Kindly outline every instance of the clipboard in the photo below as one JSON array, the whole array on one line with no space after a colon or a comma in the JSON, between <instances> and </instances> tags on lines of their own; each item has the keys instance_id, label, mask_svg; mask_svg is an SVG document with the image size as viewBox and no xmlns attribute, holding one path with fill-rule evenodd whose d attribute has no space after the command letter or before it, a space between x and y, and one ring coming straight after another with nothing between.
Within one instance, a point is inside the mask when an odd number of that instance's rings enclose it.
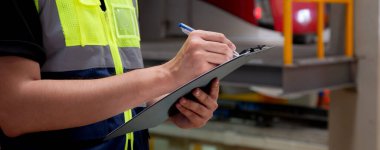
<instances>
[{"instance_id":1,"label":"clipboard","mask_svg":"<svg viewBox=\"0 0 380 150\"><path fill-rule=\"evenodd\" d=\"M137 131L157 126L165 121L172 115L178 112L175 107L175 103L183 96L190 96L192 90L199 87L205 90L209 89L208 86L212 80L216 78L221 79L235 70L242 66L246 63L253 58L253 55L264 51L273 48L268 46L263 45L259 45L258 47L246 49L241 52L239 56L232 59L231 60L219 65L207 72L199 76L166 96L159 101L152 105L146 108L135 116L129 121L120 126L107 135L103 140L108 140L125 134L131 132Z\"/></svg>"}]
</instances>

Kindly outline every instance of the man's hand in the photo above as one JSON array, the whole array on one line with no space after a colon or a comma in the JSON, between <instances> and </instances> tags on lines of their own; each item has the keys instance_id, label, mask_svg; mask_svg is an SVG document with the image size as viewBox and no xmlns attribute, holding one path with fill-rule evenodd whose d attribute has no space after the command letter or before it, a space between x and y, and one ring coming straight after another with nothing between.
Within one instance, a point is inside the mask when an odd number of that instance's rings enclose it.
<instances>
[{"instance_id":1,"label":"man's hand","mask_svg":"<svg viewBox=\"0 0 380 150\"><path fill-rule=\"evenodd\" d=\"M212 81L211 89L209 94L205 92L198 88L194 90L193 91L192 93L197 100L195 101L184 98L181 98L177 104L176 103L176 108L181 112L177 114L170 118L171 121L178 126L178 127L187 129L190 128L199 128L205 125L209 119L211 119L213 115L213 113L217 108L218 107L217 100L219 92L219 81L220 80L216 79Z\"/></svg>"},{"instance_id":2,"label":"man's hand","mask_svg":"<svg viewBox=\"0 0 380 150\"><path fill-rule=\"evenodd\" d=\"M198 30L196 30L190 33L186 41L180 50L177 54L175 58L164 64L165 68L169 71L172 76L173 81L179 86L187 82L203 73L208 71L216 66L225 62L233 58L233 52L236 48L234 44L222 34L214 32Z\"/></svg>"}]
</instances>

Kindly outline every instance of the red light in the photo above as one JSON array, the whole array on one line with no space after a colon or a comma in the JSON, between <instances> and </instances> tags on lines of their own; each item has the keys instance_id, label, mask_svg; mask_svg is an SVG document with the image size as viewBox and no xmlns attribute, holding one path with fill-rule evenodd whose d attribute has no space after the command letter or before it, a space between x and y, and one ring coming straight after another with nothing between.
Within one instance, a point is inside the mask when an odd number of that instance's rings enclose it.
<instances>
[{"instance_id":1,"label":"red light","mask_svg":"<svg viewBox=\"0 0 380 150\"><path fill-rule=\"evenodd\" d=\"M262 8L260 7L255 7L254 11L254 15L257 20L260 20L262 17Z\"/></svg>"}]
</instances>

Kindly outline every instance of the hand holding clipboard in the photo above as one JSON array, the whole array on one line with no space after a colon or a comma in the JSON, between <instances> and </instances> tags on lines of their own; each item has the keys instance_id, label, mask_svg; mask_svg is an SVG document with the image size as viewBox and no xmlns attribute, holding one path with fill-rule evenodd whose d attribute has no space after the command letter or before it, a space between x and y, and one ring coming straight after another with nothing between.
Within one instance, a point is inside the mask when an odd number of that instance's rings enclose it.
<instances>
[{"instance_id":1,"label":"hand holding clipboard","mask_svg":"<svg viewBox=\"0 0 380 150\"><path fill-rule=\"evenodd\" d=\"M219 65L207 72L197 77L191 81L169 94L153 105L150 106L138 114L128 122L119 127L106 136L104 140L107 140L130 132L137 131L157 126L168 119L171 112L176 110L171 107L177 102L177 100L181 97L191 92L195 88L206 88L212 79L216 78L221 79L235 70L242 66L246 63L253 58L254 54L262 52L272 48L272 47L261 45L254 48L249 48L241 51L239 55L231 60Z\"/></svg>"}]
</instances>

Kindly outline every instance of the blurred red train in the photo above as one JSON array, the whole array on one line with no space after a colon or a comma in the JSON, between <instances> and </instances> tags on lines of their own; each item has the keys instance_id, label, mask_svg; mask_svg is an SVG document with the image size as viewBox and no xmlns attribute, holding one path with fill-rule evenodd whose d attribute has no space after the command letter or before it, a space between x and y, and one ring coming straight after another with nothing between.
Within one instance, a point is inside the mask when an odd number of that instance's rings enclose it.
<instances>
[{"instance_id":1,"label":"blurred red train","mask_svg":"<svg viewBox=\"0 0 380 150\"><path fill-rule=\"evenodd\" d=\"M274 30L282 33L283 27L283 0L203 0L230 13L254 25ZM294 42L297 43L308 43L312 42L316 34L317 30L317 4L315 3L298 2L298 3L293 2L292 10ZM325 15L325 20L327 20L327 15Z\"/></svg>"}]
</instances>

